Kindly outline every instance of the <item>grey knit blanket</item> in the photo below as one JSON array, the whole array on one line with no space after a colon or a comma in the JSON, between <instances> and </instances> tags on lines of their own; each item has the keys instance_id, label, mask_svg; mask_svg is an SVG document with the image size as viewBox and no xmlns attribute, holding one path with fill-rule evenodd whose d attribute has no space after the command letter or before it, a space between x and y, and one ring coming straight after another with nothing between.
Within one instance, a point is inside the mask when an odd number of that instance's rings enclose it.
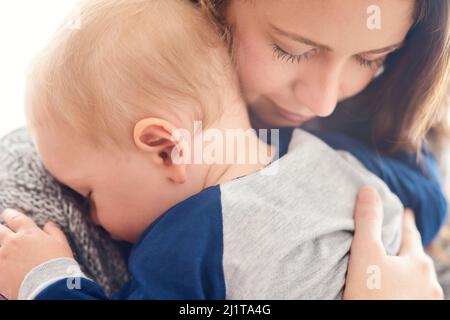
<instances>
[{"instance_id":1,"label":"grey knit blanket","mask_svg":"<svg viewBox=\"0 0 450 320\"><path fill-rule=\"evenodd\" d=\"M129 245L112 240L103 229L97 227L90 222L86 213L87 208L84 204L83 198L68 188L57 183L45 169L39 159L27 129L19 129L0 139L0 213L6 208L16 209L30 215L41 228L47 221L51 220L60 226L67 236L75 257L86 274L103 286L107 295L119 289L128 279L126 257L129 250Z\"/></svg>"}]
</instances>

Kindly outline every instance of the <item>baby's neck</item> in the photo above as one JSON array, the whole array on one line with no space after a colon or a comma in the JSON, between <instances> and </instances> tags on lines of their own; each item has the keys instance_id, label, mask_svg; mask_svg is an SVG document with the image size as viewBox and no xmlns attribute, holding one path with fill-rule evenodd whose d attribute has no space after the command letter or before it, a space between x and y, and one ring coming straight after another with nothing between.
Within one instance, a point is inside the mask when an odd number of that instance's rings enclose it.
<instances>
[{"instance_id":1,"label":"baby's neck","mask_svg":"<svg viewBox=\"0 0 450 320\"><path fill-rule=\"evenodd\" d=\"M203 143L203 159L206 162L194 168L204 173L196 176L204 177L203 182L203 188L205 188L227 182L240 177L254 173L270 164L274 155L274 151L273 147L260 140L256 132L251 126L246 106L241 99L230 105L226 106L227 112L217 121L207 128L203 128L202 133L203 137L196 137L202 140L208 140L207 144ZM222 150L222 154L218 157L216 152L212 152L211 149ZM212 154L216 156L211 157Z\"/></svg>"}]
</instances>

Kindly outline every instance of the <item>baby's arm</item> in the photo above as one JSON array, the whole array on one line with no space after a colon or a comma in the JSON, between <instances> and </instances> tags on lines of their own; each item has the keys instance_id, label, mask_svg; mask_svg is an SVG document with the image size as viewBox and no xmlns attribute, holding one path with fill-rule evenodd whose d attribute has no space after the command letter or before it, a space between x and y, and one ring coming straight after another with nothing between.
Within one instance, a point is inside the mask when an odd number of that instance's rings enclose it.
<instances>
[{"instance_id":1,"label":"baby's arm","mask_svg":"<svg viewBox=\"0 0 450 320\"><path fill-rule=\"evenodd\" d=\"M30 270L43 263L53 259L62 258L66 259L73 258L72 252L65 236L61 230L54 224L48 222L42 230L27 216L19 212L12 210L6 210L3 215L6 226L0 224L0 273L2 276L0 283L0 293L10 299L17 299L20 286L23 280ZM67 275L68 270L65 270Z\"/></svg>"},{"instance_id":2,"label":"baby's arm","mask_svg":"<svg viewBox=\"0 0 450 320\"><path fill-rule=\"evenodd\" d=\"M447 215L447 201L443 191L439 176L437 163L430 153L424 153L422 161L422 166L416 163L415 157L407 155L406 153L400 152L391 157L382 155L358 141L346 135L335 132L315 132L313 133L335 149L349 152L354 156L370 171L382 179L388 186L400 199L405 207L412 209L415 215L417 226L421 234L423 244L428 245L438 233Z\"/></svg>"},{"instance_id":3,"label":"baby's arm","mask_svg":"<svg viewBox=\"0 0 450 320\"><path fill-rule=\"evenodd\" d=\"M135 244L128 260L129 269L132 276L130 281L118 291L107 297L100 286L83 275L73 259L55 259L35 268L28 274L22 284L21 297L31 299L110 299L114 300L141 299L149 300L154 299L167 299L171 300L184 299L196 300L203 299L225 299L224 283L222 275L221 227L220 194L218 188L212 188L204 192L194 200L180 204L164 215L145 232L140 240Z\"/></svg>"},{"instance_id":4,"label":"baby's arm","mask_svg":"<svg viewBox=\"0 0 450 320\"><path fill-rule=\"evenodd\" d=\"M2 274L2 281L0 281L0 293L10 299L33 299L39 296L51 299L108 299L100 286L86 277L81 270L77 262L73 259L73 255L66 237L62 231L54 224L48 223L41 230L32 219L24 214L14 210L4 210L3 217L6 225L0 225L0 274Z\"/></svg>"},{"instance_id":5,"label":"baby's arm","mask_svg":"<svg viewBox=\"0 0 450 320\"><path fill-rule=\"evenodd\" d=\"M74 259L68 258L58 258L46 262L40 265L29 272L22 283L19 293L19 299L24 300L107 300L108 298L101 286L84 275L81 270L79 265Z\"/></svg>"}]
</instances>

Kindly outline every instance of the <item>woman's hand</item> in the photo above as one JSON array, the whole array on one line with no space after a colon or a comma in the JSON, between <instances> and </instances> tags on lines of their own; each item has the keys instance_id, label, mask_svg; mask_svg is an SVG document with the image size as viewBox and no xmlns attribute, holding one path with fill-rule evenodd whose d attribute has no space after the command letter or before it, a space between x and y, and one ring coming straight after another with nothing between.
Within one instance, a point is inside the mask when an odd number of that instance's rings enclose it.
<instances>
[{"instance_id":1,"label":"woman's hand","mask_svg":"<svg viewBox=\"0 0 450 320\"><path fill-rule=\"evenodd\" d=\"M432 260L423 250L420 235L416 227L413 214L410 210L405 210L401 248L398 256L387 256L381 239L383 214L381 201L378 194L373 188L365 187L360 191L355 209L355 233L350 254L344 299L443 299L443 291L437 280L436 274Z\"/></svg>"},{"instance_id":2,"label":"woman's hand","mask_svg":"<svg viewBox=\"0 0 450 320\"><path fill-rule=\"evenodd\" d=\"M19 212L12 210L7 210L3 213L3 217L7 226L0 225L0 293L9 299L17 299L20 286L26 275L35 267L47 261L57 258L68 257L73 258L72 252L65 236L61 230L54 224L50 222L46 224L43 230L38 227L30 218Z\"/></svg>"}]
</instances>

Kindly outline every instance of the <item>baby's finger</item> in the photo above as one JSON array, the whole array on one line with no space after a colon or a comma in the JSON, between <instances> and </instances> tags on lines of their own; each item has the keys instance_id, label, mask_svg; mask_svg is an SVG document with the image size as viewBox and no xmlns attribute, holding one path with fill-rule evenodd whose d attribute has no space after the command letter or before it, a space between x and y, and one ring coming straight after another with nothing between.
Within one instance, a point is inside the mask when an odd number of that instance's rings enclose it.
<instances>
[{"instance_id":1,"label":"baby's finger","mask_svg":"<svg viewBox=\"0 0 450 320\"><path fill-rule=\"evenodd\" d=\"M2 214L6 224L12 231L17 232L25 230L33 230L34 228L38 228L36 224L35 224L33 220L24 214L15 210L10 209L6 209Z\"/></svg>"},{"instance_id":2,"label":"baby's finger","mask_svg":"<svg viewBox=\"0 0 450 320\"><path fill-rule=\"evenodd\" d=\"M9 228L1 224L0 225L0 246L2 245L6 238L12 235L13 233Z\"/></svg>"},{"instance_id":3,"label":"baby's finger","mask_svg":"<svg viewBox=\"0 0 450 320\"><path fill-rule=\"evenodd\" d=\"M58 225L50 221L51 222L46 223L43 229L44 231L45 232L51 236L55 237L58 240L63 243L67 243L67 239L65 235Z\"/></svg>"}]
</instances>

